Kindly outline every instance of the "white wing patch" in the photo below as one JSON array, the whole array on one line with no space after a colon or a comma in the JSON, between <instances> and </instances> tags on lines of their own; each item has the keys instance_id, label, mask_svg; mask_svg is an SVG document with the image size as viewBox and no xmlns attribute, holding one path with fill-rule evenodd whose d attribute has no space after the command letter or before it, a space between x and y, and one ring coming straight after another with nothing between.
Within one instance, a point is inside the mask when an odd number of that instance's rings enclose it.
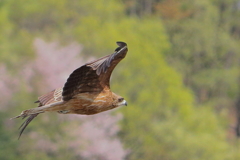
<instances>
[{"instance_id":1,"label":"white wing patch","mask_svg":"<svg viewBox=\"0 0 240 160\"><path fill-rule=\"evenodd\" d=\"M56 101L60 101L62 98L62 93L63 89L61 88L59 88L55 90L54 95L54 100Z\"/></svg>"},{"instance_id":2,"label":"white wing patch","mask_svg":"<svg viewBox=\"0 0 240 160\"><path fill-rule=\"evenodd\" d=\"M109 56L110 55L103 57L97 61L91 62L86 65L89 66L93 68L93 70L95 70L105 62L105 61Z\"/></svg>"}]
</instances>

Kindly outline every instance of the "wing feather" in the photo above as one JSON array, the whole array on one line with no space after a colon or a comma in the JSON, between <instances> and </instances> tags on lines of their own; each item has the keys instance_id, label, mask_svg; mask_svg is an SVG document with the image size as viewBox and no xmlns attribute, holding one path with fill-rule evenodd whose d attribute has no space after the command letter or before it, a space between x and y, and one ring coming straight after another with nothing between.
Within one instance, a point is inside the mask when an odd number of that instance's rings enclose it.
<instances>
[{"instance_id":1,"label":"wing feather","mask_svg":"<svg viewBox=\"0 0 240 160\"><path fill-rule=\"evenodd\" d=\"M93 70L95 70L104 63L107 58L109 58L110 55L108 55L106 56L101 58L96 61L96 60L92 62L89 62L87 65L91 67L92 67Z\"/></svg>"},{"instance_id":2,"label":"wing feather","mask_svg":"<svg viewBox=\"0 0 240 160\"><path fill-rule=\"evenodd\" d=\"M56 89L46 94L39 97L37 102L39 102L42 106L45 105L59 101L63 100L62 99L62 93L63 89L61 88L57 88L59 89Z\"/></svg>"},{"instance_id":3,"label":"wing feather","mask_svg":"<svg viewBox=\"0 0 240 160\"><path fill-rule=\"evenodd\" d=\"M110 88L109 84L109 80L112 72L116 65L125 57L128 50L127 48L127 44L123 42L117 42L118 46L119 46L115 51L113 54L105 56L94 61L85 64L74 71L72 73L67 80L63 88L62 97L63 95L63 100L66 101L72 98L77 94L85 92L99 92L103 90L106 86Z\"/></svg>"}]
</instances>

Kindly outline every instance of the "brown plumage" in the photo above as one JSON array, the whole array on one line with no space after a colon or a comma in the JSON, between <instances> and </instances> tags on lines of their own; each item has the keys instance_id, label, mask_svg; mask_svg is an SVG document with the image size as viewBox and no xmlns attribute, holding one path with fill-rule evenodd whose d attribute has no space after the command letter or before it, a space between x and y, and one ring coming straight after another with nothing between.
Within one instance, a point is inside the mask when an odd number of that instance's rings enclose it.
<instances>
[{"instance_id":1,"label":"brown plumage","mask_svg":"<svg viewBox=\"0 0 240 160\"><path fill-rule=\"evenodd\" d=\"M120 96L112 92L111 93L109 81L111 74L116 65L126 56L128 50L127 48L127 44L123 42L117 42L118 46L114 53L85 64L72 72L68 79L63 88L59 88L39 97L35 103L39 103L38 107L23 111L20 115L13 118L17 118L21 117L24 118L28 117L24 123L20 127L20 133L19 138L27 126L38 114L43 113L48 111L52 111L57 112L63 114L79 114L90 115L95 114L115 108L123 105L127 105L127 102Z\"/></svg>"}]
</instances>

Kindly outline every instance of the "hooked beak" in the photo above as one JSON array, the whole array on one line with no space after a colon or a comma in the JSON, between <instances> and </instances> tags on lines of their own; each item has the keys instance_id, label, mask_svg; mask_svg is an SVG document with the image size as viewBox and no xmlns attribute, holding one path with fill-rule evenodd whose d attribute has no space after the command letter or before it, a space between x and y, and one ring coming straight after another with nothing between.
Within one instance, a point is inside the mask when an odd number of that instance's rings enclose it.
<instances>
[{"instance_id":1,"label":"hooked beak","mask_svg":"<svg viewBox=\"0 0 240 160\"><path fill-rule=\"evenodd\" d=\"M117 106L127 106L127 102L128 101L124 100L123 101L117 104Z\"/></svg>"},{"instance_id":2,"label":"hooked beak","mask_svg":"<svg viewBox=\"0 0 240 160\"><path fill-rule=\"evenodd\" d=\"M127 101L125 99L123 103L126 107L127 105Z\"/></svg>"},{"instance_id":3,"label":"hooked beak","mask_svg":"<svg viewBox=\"0 0 240 160\"><path fill-rule=\"evenodd\" d=\"M127 102L128 101L124 100L123 101L118 103L117 106L127 106Z\"/></svg>"}]
</instances>

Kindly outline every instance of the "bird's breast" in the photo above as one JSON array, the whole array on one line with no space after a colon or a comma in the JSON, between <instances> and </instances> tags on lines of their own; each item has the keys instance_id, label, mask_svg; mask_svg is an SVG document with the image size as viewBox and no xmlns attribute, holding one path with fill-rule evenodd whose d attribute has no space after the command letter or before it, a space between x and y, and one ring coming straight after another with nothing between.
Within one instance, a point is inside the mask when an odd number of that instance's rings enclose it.
<instances>
[{"instance_id":1,"label":"bird's breast","mask_svg":"<svg viewBox=\"0 0 240 160\"><path fill-rule=\"evenodd\" d=\"M76 96L68 102L64 105L66 105L66 109L70 111L69 113L82 114L90 115L92 114L96 114L110 109L114 108L112 104L112 99L111 95L105 93L95 94L85 93L81 93Z\"/></svg>"}]
</instances>

